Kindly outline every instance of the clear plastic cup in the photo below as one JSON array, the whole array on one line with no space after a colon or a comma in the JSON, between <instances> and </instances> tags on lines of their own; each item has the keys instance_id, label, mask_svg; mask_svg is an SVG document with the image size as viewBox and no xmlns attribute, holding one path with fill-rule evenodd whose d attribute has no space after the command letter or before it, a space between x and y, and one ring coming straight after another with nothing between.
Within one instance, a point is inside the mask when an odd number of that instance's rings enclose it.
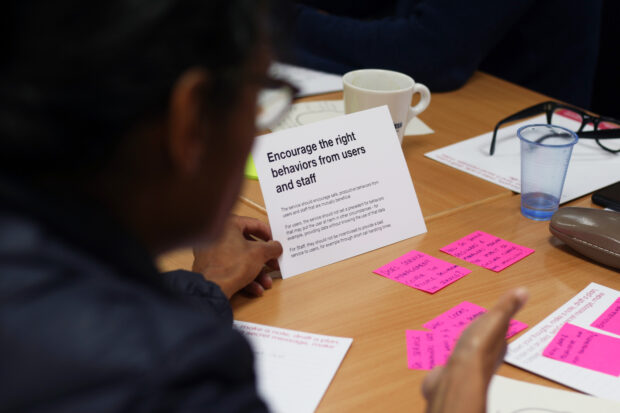
<instances>
[{"instance_id":1,"label":"clear plastic cup","mask_svg":"<svg viewBox=\"0 0 620 413\"><path fill-rule=\"evenodd\" d=\"M521 212L525 217L536 220L549 220L558 207L573 147L578 140L576 133L563 127L546 124L535 124L521 127L517 132L521 145Z\"/></svg>"}]
</instances>

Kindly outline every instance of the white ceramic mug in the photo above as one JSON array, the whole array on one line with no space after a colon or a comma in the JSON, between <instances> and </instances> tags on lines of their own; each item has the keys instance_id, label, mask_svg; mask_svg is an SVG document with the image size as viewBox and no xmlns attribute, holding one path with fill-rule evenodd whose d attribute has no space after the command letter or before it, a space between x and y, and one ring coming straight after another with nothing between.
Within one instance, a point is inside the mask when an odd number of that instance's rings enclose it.
<instances>
[{"instance_id":1,"label":"white ceramic mug","mask_svg":"<svg viewBox=\"0 0 620 413\"><path fill-rule=\"evenodd\" d=\"M388 106L401 145L406 126L411 119L424 111L430 103L430 91L425 85L415 82L411 77L399 72L379 69L362 69L346 73L343 77L344 103L346 114L384 105ZM420 93L421 99L416 106L410 107L413 93Z\"/></svg>"}]
</instances>

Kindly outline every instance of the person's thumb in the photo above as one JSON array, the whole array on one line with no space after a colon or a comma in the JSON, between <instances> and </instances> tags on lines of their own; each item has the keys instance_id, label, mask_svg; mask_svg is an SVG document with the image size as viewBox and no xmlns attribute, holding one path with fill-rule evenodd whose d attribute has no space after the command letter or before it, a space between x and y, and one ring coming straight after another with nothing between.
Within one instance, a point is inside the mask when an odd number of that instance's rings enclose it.
<instances>
[{"instance_id":1,"label":"person's thumb","mask_svg":"<svg viewBox=\"0 0 620 413\"><path fill-rule=\"evenodd\" d=\"M424 396L426 400L431 400L434 394L442 375L444 370L444 366L436 366L427 374L422 383L421 389Z\"/></svg>"},{"instance_id":2,"label":"person's thumb","mask_svg":"<svg viewBox=\"0 0 620 413\"><path fill-rule=\"evenodd\" d=\"M281 243L277 241L267 241L265 242L261 242L259 246L261 250L263 263L272 260L276 259L282 254L283 250Z\"/></svg>"},{"instance_id":3,"label":"person's thumb","mask_svg":"<svg viewBox=\"0 0 620 413\"><path fill-rule=\"evenodd\" d=\"M503 295L494 306L489 311L489 313L494 314L499 318L501 324L508 325L513 316L523 307L529 298L529 294L526 288L521 287L510 291Z\"/></svg>"}]
</instances>

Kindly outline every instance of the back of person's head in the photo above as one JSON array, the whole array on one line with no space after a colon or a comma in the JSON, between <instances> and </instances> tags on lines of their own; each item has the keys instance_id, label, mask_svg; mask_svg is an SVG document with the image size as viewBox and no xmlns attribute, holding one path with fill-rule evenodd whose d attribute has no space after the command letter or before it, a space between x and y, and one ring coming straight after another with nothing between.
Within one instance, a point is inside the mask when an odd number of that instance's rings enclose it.
<instances>
[{"instance_id":1,"label":"back of person's head","mask_svg":"<svg viewBox=\"0 0 620 413\"><path fill-rule=\"evenodd\" d=\"M165 114L172 87L181 73L189 68L198 67L208 70L214 81L206 100L212 104L214 110L225 108L234 98L239 69L248 60L262 37L265 1L251 0L107 0L103 2L91 2L80 0L8 0L2 7L3 21L0 30L3 51L0 55L0 173L12 174L58 172L85 172L96 168L107 160L121 139L137 124Z\"/></svg>"}]
</instances>

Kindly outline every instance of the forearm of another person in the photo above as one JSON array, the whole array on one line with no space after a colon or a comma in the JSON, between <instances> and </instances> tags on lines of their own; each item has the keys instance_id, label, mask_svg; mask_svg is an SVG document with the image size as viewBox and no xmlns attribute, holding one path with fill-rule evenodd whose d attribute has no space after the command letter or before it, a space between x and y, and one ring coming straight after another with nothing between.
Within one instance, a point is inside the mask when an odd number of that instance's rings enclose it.
<instances>
[{"instance_id":1,"label":"forearm of another person","mask_svg":"<svg viewBox=\"0 0 620 413\"><path fill-rule=\"evenodd\" d=\"M436 368L428 374L424 381L422 389L424 395L427 400L427 413L446 413L450 412L471 413L482 413L486 411L487 389L493 375L503 360L506 350L506 342L505 337L510 320L519 309L524 305L528 298L527 290L521 288L510 292L504 295L493 308L473 322L469 328L465 330L458 342L453 353L445 367Z\"/></svg>"}]
</instances>

